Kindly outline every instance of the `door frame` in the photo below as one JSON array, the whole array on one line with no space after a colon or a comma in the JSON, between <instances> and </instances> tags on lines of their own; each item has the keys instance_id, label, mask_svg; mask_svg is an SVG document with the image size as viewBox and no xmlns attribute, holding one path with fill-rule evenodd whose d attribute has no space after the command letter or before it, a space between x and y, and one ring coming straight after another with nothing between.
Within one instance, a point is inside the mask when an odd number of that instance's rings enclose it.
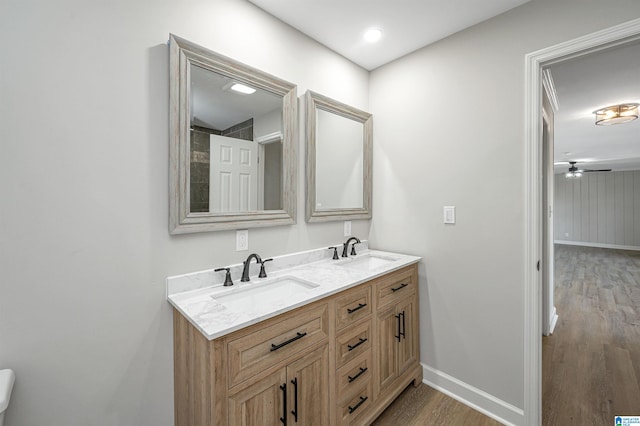
<instances>
[{"instance_id":1,"label":"door frame","mask_svg":"<svg viewBox=\"0 0 640 426\"><path fill-rule=\"evenodd\" d=\"M527 54L525 58L525 117L524 125L525 161L523 170L525 191L524 208L525 221L524 272L524 417L525 425L536 426L541 424L542 416L541 386L542 360L541 344L542 328L542 275L537 269L538 261L542 259L542 178L541 174L542 146L541 124L542 120L542 67L548 65L640 39L640 18Z\"/></svg>"},{"instance_id":2,"label":"door frame","mask_svg":"<svg viewBox=\"0 0 640 426\"><path fill-rule=\"evenodd\" d=\"M543 233L541 266L542 278L542 329L544 337L552 334L558 317L554 304L554 220L553 216L554 202L554 116L558 109L557 96L550 69L546 68L542 73L543 78L542 115L542 201L543 205L542 228Z\"/></svg>"}]
</instances>

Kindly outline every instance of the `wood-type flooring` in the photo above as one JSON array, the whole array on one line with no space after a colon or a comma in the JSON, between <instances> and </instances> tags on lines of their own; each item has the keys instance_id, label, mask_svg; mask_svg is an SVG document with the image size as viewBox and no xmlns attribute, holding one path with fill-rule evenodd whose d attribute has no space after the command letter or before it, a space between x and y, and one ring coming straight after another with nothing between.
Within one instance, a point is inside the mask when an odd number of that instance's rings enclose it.
<instances>
[{"instance_id":1,"label":"wood-type flooring","mask_svg":"<svg viewBox=\"0 0 640 426\"><path fill-rule=\"evenodd\" d=\"M417 387L409 385L400 395L378 418L372 425L377 426L422 426L429 425L466 426L497 426L501 425L494 420L446 395L424 384Z\"/></svg>"},{"instance_id":2,"label":"wood-type flooring","mask_svg":"<svg viewBox=\"0 0 640 426\"><path fill-rule=\"evenodd\" d=\"M543 372L542 383L543 425L614 425L614 415L631 415L640 416L640 348L640 252L564 245L555 245L555 284L554 301L559 317L553 336L543 337Z\"/></svg>"}]
</instances>

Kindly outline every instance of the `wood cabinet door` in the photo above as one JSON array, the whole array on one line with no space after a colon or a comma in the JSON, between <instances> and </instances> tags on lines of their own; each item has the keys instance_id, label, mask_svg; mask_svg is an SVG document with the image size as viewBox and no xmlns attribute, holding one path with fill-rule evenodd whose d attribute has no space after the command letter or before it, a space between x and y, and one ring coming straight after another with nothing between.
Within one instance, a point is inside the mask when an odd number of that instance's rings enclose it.
<instances>
[{"instance_id":1,"label":"wood cabinet door","mask_svg":"<svg viewBox=\"0 0 640 426\"><path fill-rule=\"evenodd\" d=\"M399 374L398 370L397 351L399 331L397 314L395 305L377 313L377 362L379 391L381 391L388 385L392 383Z\"/></svg>"},{"instance_id":2,"label":"wood cabinet door","mask_svg":"<svg viewBox=\"0 0 640 426\"><path fill-rule=\"evenodd\" d=\"M323 426L329 424L328 345L324 345L287 366L288 412L288 425L314 425Z\"/></svg>"},{"instance_id":3,"label":"wood cabinet door","mask_svg":"<svg viewBox=\"0 0 640 426\"><path fill-rule=\"evenodd\" d=\"M276 426L284 423L281 419L284 415L285 391L282 387L286 382L286 370L283 368L229 397L229 425L256 426ZM290 387L286 386L286 391L289 391Z\"/></svg>"},{"instance_id":4,"label":"wood cabinet door","mask_svg":"<svg viewBox=\"0 0 640 426\"><path fill-rule=\"evenodd\" d=\"M399 316L398 321L400 322L401 338L397 343L398 355L398 374L400 375L415 363L417 359L417 343L418 345L417 326L418 322L417 317L416 298L412 297L402 302L398 303L395 314Z\"/></svg>"}]
</instances>

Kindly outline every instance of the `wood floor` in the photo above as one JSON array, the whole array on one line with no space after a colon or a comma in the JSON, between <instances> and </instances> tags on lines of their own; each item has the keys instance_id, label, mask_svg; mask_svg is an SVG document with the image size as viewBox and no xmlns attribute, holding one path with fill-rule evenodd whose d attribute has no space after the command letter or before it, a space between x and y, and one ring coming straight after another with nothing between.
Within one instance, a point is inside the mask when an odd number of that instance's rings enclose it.
<instances>
[{"instance_id":1,"label":"wood floor","mask_svg":"<svg viewBox=\"0 0 640 426\"><path fill-rule=\"evenodd\" d=\"M553 335L543 338L543 374L542 381L543 425L604 425L613 424L614 415L640 415L640 297L640 252L561 245L555 245L555 305L560 316Z\"/></svg>"},{"instance_id":2,"label":"wood floor","mask_svg":"<svg viewBox=\"0 0 640 426\"><path fill-rule=\"evenodd\" d=\"M499 426L499 423L446 395L431 388L424 383L417 387L410 385L403 392L381 415L372 425L379 426L424 426L431 425L464 426Z\"/></svg>"}]
</instances>

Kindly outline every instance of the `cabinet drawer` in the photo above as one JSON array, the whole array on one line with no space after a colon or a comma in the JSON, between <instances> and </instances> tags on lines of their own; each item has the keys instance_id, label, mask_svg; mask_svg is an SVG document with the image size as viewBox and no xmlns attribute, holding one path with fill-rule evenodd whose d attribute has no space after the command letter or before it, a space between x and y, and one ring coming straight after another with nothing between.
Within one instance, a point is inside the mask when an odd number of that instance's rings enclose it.
<instances>
[{"instance_id":1,"label":"cabinet drawer","mask_svg":"<svg viewBox=\"0 0 640 426\"><path fill-rule=\"evenodd\" d=\"M371 350L371 320L365 320L360 324L354 325L336 337L336 366L338 368L356 358L361 354Z\"/></svg>"},{"instance_id":2,"label":"cabinet drawer","mask_svg":"<svg viewBox=\"0 0 640 426\"><path fill-rule=\"evenodd\" d=\"M346 397L338 401L337 416L338 417L337 421L338 425L359 425L363 422L358 420L364 415L366 415L373 398L372 384L372 380L368 380L362 384L352 396Z\"/></svg>"},{"instance_id":3,"label":"cabinet drawer","mask_svg":"<svg viewBox=\"0 0 640 426\"><path fill-rule=\"evenodd\" d=\"M335 303L336 329L340 330L349 325L365 317L371 313L371 286L364 286L364 287L351 290L347 292L347 294L336 299Z\"/></svg>"},{"instance_id":4,"label":"cabinet drawer","mask_svg":"<svg viewBox=\"0 0 640 426\"><path fill-rule=\"evenodd\" d=\"M253 328L248 332L242 332L232 335L227 344L227 351L229 367L229 388L262 372L266 369L328 337L328 304L323 304L313 308L306 308L295 314L285 314L286 318L275 322L268 321L263 327Z\"/></svg>"},{"instance_id":5,"label":"cabinet drawer","mask_svg":"<svg viewBox=\"0 0 640 426\"><path fill-rule=\"evenodd\" d=\"M409 267L388 275L377 282L375 287L377 307L380 308L397 301L415 292L417 287L417 273L415 267Z\"/></svg>"},{"instance_id":6,"label":"cabinet drawer","mask_svg":"<svg viewBox=\"0 0 640 426\"><path fill-rule=\"evenodd\" d=\"M338 370L336 379L337 395L339 400L352 396L360 388L362 384L370 380L372 373L372 355L371 351L368 351L359 356L355 359L342 367Z\"/></svg>"}]
</instances>

